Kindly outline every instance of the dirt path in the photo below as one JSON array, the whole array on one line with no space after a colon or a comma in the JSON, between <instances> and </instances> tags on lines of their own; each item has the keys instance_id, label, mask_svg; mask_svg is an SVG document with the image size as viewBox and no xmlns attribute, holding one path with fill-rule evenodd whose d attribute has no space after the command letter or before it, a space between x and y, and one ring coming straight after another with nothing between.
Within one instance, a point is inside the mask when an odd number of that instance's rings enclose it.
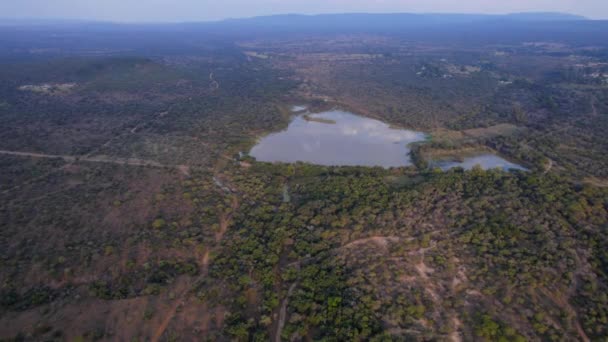
<instances>
[{"instance_id":1,"label":"dirt path","mask_svg":"<svg viewBox=\"0 0 608 342\"><path fill-rule=\"evenodd\" d=\"M220 87L219 81L218 83L216 79L215 81L214 73L212 72L210 72L209 76L210 84L210 88L213 90L218 90Z\"/></svg>"},{"instance_id":2,"label":"dirt path","mask_svg":"<svg viewBox=\"0 0 608 342\"><path fill-rule=\"evenodd\" d=\"M177 311L177 309L179 306L180 301L175 301L175 302L168 311L165 317L159 326L155 331L154 335L149 339L153 342L158 342L163 335L174 316Z\"/></svg>"},{"instance_id":3,"label":"dirt path","mask_svg":"<svg viewBox=\"0 0 608 342\"><path fill-rule=\"evenodd\" d=\"M553 160L548 158L549 161L547 167L546 165L544 172L543 170L543 175L545 175L550 172L554 165L554 161Z\"/></svg>"},{"instance_id":4,"label":"dirt path","mask_svg":"<svg viewBox=\"0 0 608 342\"><path fill-rule=\"evenodd\" d=\"M462 323L458 317L454 316L452 318L452 323L454 327L454 329L449 335L449 339L453 342L460 342L462 341L462 337L459 331L459 330L462 325Z\"/></svg>"},{"instance_id":5,"label":"dirt path","mask_svg":"<svg viewBox=\"0 0 608 342\"><path fill-rule=\"evenodd\" d=\"M24 157L55 159L62 159L69 162L81 161L116 164L138 166L161 167L176 167L172 166L164 165L154 161L130 158L112 158L103 156L93 157L84 157L64 155L57 155L28 152L11 151L0 150L0 154Z\"/></svg>"},{"instance_id":6,"label":"dirt path","mask_svg":"<svg viewBox=\"0 0 608 342\"><path fill-rule=\"evenodd\" d=\"M6 190L2 191L2 194L7 194L11 192L22 188L25 186L30 185L38 181L48 177L51 175L55 174L55 173L63 171L63 167L58 167L40 176L32 178L33 179L25 180L24 182Z\"/></svg>"},{"instance_id":7,"label":"dirt path","mask_svg":"<svg viewBox=\"0 0 608 342\"><path fill-rule=\"evenodd\" d=\"M598 114L599 114L594 100L593 99L591 100L592 114L594 116L598 116Z\"/></svg>"},{"instance_id":8,"label":"dirt path","mask_svg":"<svg viewBox=\"0 0 608 342\"><path fill-rule=\"evenodd\" d=\"M189 175L189 167L185 165L174 165L162 164L156 161L133 158L121 158L105 156L87 157L64 155L42 154L43 153L26 152L14 151L0 150L0 154L13 156L34 158L53 159L61 159L67 162L75 162L80 161L98 163L102 163L133 166L140 166L158 168L174 168L179 170L186 175Z\"/></svg>"},{"instance_id":9,"label":"dirt path","mask_svg":"<svg viewBox=\"0 0 608 342\"><path fill-rule=\"evenodd\" d=\"M135 125L129 132L132 134L136 134L139 129L147 124L149 121L144 121ZM161 118L169 114L170 111L172 107L169 110L156 114L150 121L154 119L157 118ZM106 144L105 144L101 146L104 147L108 145L114 138L109 140ZM121 137L120 135L116 138Z\"/></svg>"},{"instance_id":10,"label":"dirt path","mask_svg":"<svg viewBox=\"0 0 608 342\"><path fill-rule=\"evenodd\" d=\"M130 130L130 132L131 134L135 134L137 131L143 124L139 124L135 126Z\"/></svg>"},{"instance_id":11,"label":"dirt path","mask_svg":"<svg viewBox=\"0 0 608 342\"><path fill-rule=\"evenodd\" d=\"M54 155L37 153L29 152L22 152L14 151L0 150L0 154L16 156L25 157L39 158L58 159L62 159L68 161L74 161L77 159L76 158L72 156L62 155Z\"/></svg>"},{"instance_id":12,"label":"dirt path","mask_svg":"<svg viewBox=\"0 0 608 342\"><path fill-rule=\"evenodd\" d=\"M216 233L215 237L216 243L220 243L227 231L231 222L232 222L232 217L234 213L235 213L239 206L239 202L237 196L232 196L231 209L229 212L224 212L220 214L220 230Z\"/></svg>"},{"instance_id":13,"label":"dirt path","mask_svg":"<svg viewBox=\"0 0 608 342\"><path fill-rule=\"evenodd\" d=\"M182 318L179 312L182 305L188 307L191 297L191 289L200 279L207 276L213 253L218 249L222 240L233 222L233 217L239 208L239 198L237 193L226 179L226 177L221 177L230 193L222 193L223 196L230 196L231 202L230 209L223 210L219 216L219 230L215 235L215 243L204 251L200 258L200 276L195 279L184 278L171 289L175 296L159 302L159 317L154 321L154 325L148 332L150 340L154 342L161 341L173 322ZM174 169L186 176L190 176L190 167L186 165L169 165L149 160L130 158L115 158L107 156L77 156L57 154L50 154L31 152L0 150L0 155L28 158L55 159L63 161L67 163L55 169L51 172L60 172L71 163L84 162L100 163L168 169ZM202 319L204 331L208 331L207 322L210 316ZM40 179L48 177L50 173L35 178ZM219 174L219 168L215 171ZM205 308L202 312L208 312ZM227 162L222 158L223 163ZM207 303L204 303L206 309Z\"/></svg>"},{"instance_id":14,"label":"dirt path","mask_svg":"<svg viewBox=\"0 0 608 342\"><path fill-rule=\"evenodd\" d=\"M351 242L341 247L345 249L362 245L362 244L373 243L385 251L387 249L390 242L399 242L400 238L393 236L370 236L372 237L358 239Z\"/></svg>"},{"instance_id":15,"label":"dirt path","mask_svg":"<svg viewBox=\"0 0 608 342\"><path fill-rule=\"evenodd\" d=\"M589 176L589 177L584 178L583 182L598 187L604 187L602 188L608 187L608 179L601 179L593 176Z\"/></svg>"},{"instance_id":16,"label":"dirt path","mask_svg":"<svg viewBox=\"0 0 608 342\"><path fill-rule=\"evenodd\" d=\"M430 276L428 275L434 273L435 270L427 266L424 260L425 256L423 251L420 256L420 260L414 267L423 283L426 284L426 290L432 299L436 303L440 302L440 298L435 289L435 284L431 280Z\"/></svg>"},{"instance_id":17,"label":"dirt path","mask_svg":"<svg viewBox=\"0 0 608 342\"><path fill-rule=\"evenodd\" d=\"M0 150L0 155L8 155L27 158L54 159L60 159L66 162L72 163L80 161L96 163L102 163L120 165L136 166L158 168L171 168L176 169L186 177L190 177L190 167L186 165L166 165L153 161L138 159L112 158L103 156L95 157L80 157L65 155L56 155L28 152ZM63 166L56 169L50 172L9 189L2 191L2 194L6 194L21 188L26 185L49 176L52 174L63 170Z\"/></svg>"},{"instance_id":18,"label":"dirt path","mask_svg":"<svg viewBox=\"0 0 608 342\"><path fill-rule=\"evenodd\" d=\"M151 339L152 342L158 342L168 327L170 323L174 318L180 303L184 303L189 293L191 284L195 284L200 280L208 275L208 272L210 260L210 255L213 249L219 245L232 222L232 218L239 206L238 196L232 195L231 207L229 211L222 212L219 217L220 230L215 234L215 247L206 250L201 259L201 274L195 281L186 283L185 289L182 289L177 297L178 298L166 313L163 319ZM208 330L208 321L209 317L203 318L203 331Z\"/></svg>"},{"instance_id":19,"label":"dirt path","mask_svg":"<svg viewBox=\"0 0 608 342\"><path fill-rule=\"evenodd\" d=\"M204 254L201 260L202 275L206 276L208 274L208 270L210 257L210 250L207 250Z\"/></svg>"},{"instance_id":20,"label":"dirt path","mask_svg":"<svg viewBox=\"0 0 608 342\"><path fill-rule=\"evenodd\" d=\"M541 292L550 299L563 310L567 312L570 316L576 330L581 340L585 342L591 341L580 324L577 312L570 304L567 299L563 297L558 294L556 294L545 288L541 288Z\"/></svg>"},{"instance_id":21,"label":"dirt path","mask_svg":"<svg viewBox=\"0 0 608 342\"><path fill-rule=\"evenodd\" d=\"M184 176L189 177L190 177L190 167L186 165L178 165L177 168Z\"/></svg>"},{"instance_id":22,"label":"dirt path","mask_svg":"<svg viewBox=\"0 0 608 342\"><path fill-rule=\"evenodd\" d=\"M153 335L150 339L151 342L158 342L164 333L175 316L180 305L180 304L184 303L185 298L189 291L190 287L190 282L184 281L178 284L176 289L180 294L171 305L168 310L163 311L165 314L159 326L155 330Z\"/></svg>"},{"instance_id":23,"label":"dirt path","mask_svg":"<svg viewBox=\"0 0 608 342\"><path fill-rule=\"evenodd\" d=\"M285 298L284 298L280 309L278 322L277 326L277 330L275 334L275 342L281 342L281 337L285 322L289 297L291 297L294 291L297 286L297 282L296 282L291 285Z\"/></svg>"},{"instance_id":24,"label":"dirt path","mask_svg":"<svg viewBox=\"0 0 608 342\"><path fill-rule=\"evenodd\" d=\"M166 165L153 161L139 159L113 158L103 156L91 157L80 157L65 155L57 155L29 152L0 150L0 154L21 157L32 158L59 159L71 163L80 161L121 165L139 166L159 168L171 168L176 169L186 176L190 175L190 168L185 165ZM160 323L151 336L150 341L157 342L161 339L173 319L174 319L178 309L186 300L193 282L189 281L184 281L177 286L175 290L178 294L167 310L162 311L164 315ZM219 243L228 228L232 218L233 212L238 208L238 198L233 195L232 202L232 211L221 214L220 221L220 231L216 236L216 242ZM207 250L202 258L202 272L201 276L206 276L208 272L209 261L210 257L210 250ZM59 168L56 172L63 168ZM45 178L48 174L43 176Z\"/></svg>"}]
</instances>

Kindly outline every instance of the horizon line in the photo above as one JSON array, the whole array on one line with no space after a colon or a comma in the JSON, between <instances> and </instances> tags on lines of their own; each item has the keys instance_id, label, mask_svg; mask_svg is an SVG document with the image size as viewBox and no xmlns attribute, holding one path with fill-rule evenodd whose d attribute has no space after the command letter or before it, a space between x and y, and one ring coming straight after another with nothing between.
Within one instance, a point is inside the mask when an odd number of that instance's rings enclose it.
<instances>
[{"instance_id":1,"label":"horizon line","mask_svg":"<svg viewBox=\"0 0 608 342\"><path fill-rule=\"evenodd\" d=\"M241 20L285 16L297 16L310 17L330 15L353 15L357 14L378 15L418 15L422 16L427 15L452 15L456 16L461 15L465 16L468 15L494 17L501 17L513 15L530 14L561 15L580 17L580 21L603 21L608 20L608 18L591 18L587 16L567 12L551 11L533 11L494 13L456 12L376 12L363 11L359 12L335 12L313 13L283 13L236 17L227 17L219 19L179 20L119 20L57 17L19 17L15 18L5 17L0 17L0 23L5 22L41 22L41 24L45 22L88 23L121 24L126 25L149 24L147 25L174 24L213 23L219 23L234 20Z\"/></svg>"}]
</instances>

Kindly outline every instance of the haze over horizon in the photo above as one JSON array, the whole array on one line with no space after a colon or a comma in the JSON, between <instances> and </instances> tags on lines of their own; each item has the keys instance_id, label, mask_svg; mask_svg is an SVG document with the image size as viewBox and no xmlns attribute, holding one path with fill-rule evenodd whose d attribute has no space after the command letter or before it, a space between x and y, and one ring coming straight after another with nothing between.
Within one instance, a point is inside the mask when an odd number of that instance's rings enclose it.
<instances>
[{"instance_id":1,"label":"haze over horizon","mask_svg":"<svg viewBox=\"0 0 608 342\"><path fill-rule=\"evenodd\" d=\"M227 0L219 4L215 1L207 0L147 0L145 6L138 0L57 0L53 1L43 0L22 0L18 2L0 2L0 17L11 19L72 19L129 22L165 22L206 21L280 14L318 14L341 13L394 13L398 12L419 13L455 13L500 14L523 12L558 12L579 15L592 19L608 19L608 1L598 0L512 0L507 3L499 0L469 0L464 5L461 1L447 0L376 0L372 1L354 0Z\"/></svg>"}]
</instances>

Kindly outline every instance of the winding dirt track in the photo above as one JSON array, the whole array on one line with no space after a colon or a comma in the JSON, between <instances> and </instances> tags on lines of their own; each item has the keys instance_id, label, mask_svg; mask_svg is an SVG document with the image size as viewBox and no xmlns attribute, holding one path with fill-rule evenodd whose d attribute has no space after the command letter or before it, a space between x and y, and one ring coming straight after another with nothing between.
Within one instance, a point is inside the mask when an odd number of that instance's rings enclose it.
<instances>
[{"instance_id":1,"label":"winding dirt track","mask_svg":"<svg viewBox=\"0 0 608 342\"><path fill-rule=\"evenodd\" d=\"M69 163L80 161L99 163L160 168L172 168L178 170L187 176L189 175L189 167L185 165L167 165L159 163L155 161L129 158L113 158L102 156L93 157L87 156L78 157L67 155L58 155L28 152L0 150L0 155L6 155L29 158L60 159ZM176 300L170 308L161 323L155 331L150 341L156 342L160 340L174 316L179 306L185 302L184 298L189 289L187 284L182 284L183 289L180 289L180 300ZM222 215L220 225L222 227L219 239L219 241L227 229L233 213ZM208 265L208 251L203 264L204 273L206 276ZM232 211L236 210L239 201L234 197L232 205Z\"/></svg>"},{"instance_id":2,"label":"winding dirt track","mask_svg":"<svg viewBox=\"0 0 608 342\"><path fill-rule=\"evenodd\" d=\"M156 161L133 158L121 158L105 156L97 156L93 157L87 156L81 156L59 155L14 151L0 150L0 155L7 155L32 158L55 159L60 159L69 162L75 162L80 161L96 163L102 163L120 165L137 166L159 168L163 168L176 169L188 177L190 168L186 165L176 165L162 164Z\"/></svg>"},{"instance_id":3,"label":"winding dirt track","mask_svg":"<svg viewBox=\"0 0 608 342\"><path fill-rule=\"evenodd\" d=\"M131 158L114 158L102 156L94 157L84 157L65 155L57 155L27 152L0 150L0 154L24 157L54 159L61 159L70 162L80 161L115 164L137 166L142 166L162 168L177 168L177 165L164 165L155 161L146 160Z\"/></svg>"},{"instance_id":4,"label":"winding dirt track","mask_svg":"<svg viewBox=\"0 0 608 342\"><path fill-rule=\"evenodd\" d=\"M206 251L202 258L202 271L199 277L196 281L188 283L180 292L178 298L166 313L163 319L151 338L151 342L156 342L160 341L171 322L175 317L178 307L187 301L187 297L190 290L189 286L201 279L207 276L208 273L210 254L215 249L219 247L224 236L232 223L234 214L238 209L240 204L237 195L232 195L231 206L229 210L222 211L219 215L220 230L215 235L215 246ZM225 192L223 188L228 188L221 183L218 186L220 191ZM203 331L207 332L206 323L203 323L204 328ZM207 305L205 302L203 305Z\"/></svg>"},{"instance_id":5,"label":"winding dirt track","mask_svg":"<svg viewBox=\"0 0 608 342\"><path fill-rule=\"evenodd\" d=\"M117 164L124 165L140 166L159 167L178 167L173 165L166 165L150 160L130 158L113 158L101 156L97 157L78 157L59 154L48 154L29 152L24 152L0 150L0 154L21 157L56 159L62 159L69 162L82 161L97 163Z\"/></svg>"},{"instance_id":6,"label":"winding dirt track","mask_svg":"<svg viewBox=\"0 0 608 342\"><path fill-rule=\"evenodd\" d=\"M285 323L285 318L286 320L288 301L289 297L292 296L293 293L297 285L297 281L290 286L290 287L287 294L282 303L281 306L279 314L279 318L277 326L277 330L275 334L275 342L279 342L281 341L281 337Z\"/></svg>"},{"instance_id":7,"label":"winding dirt track","mask_svg":"<svg viewBox=\"0 0 608 342\"><path fill-rule=\"evenodd\" d=\"M225 212L220 215L220 229L217 233L215 237L217 243L219 244L223 238L223 237L228 229L230 224L232 220L232 216L239 206L239 202L237 197L233 195L231 205L231 212Z\"/></svg>"},{"instance_id":8,"label":"winding dirt track","mask_svg":"<svg viewBox=\"0 0 608 342\"><path fill-rule=\"evenodd\" d=\"M591 100L592 115L596 117L599 114L594 100Z\"/></svg>"},{"instance_id":9,"label":"winding dirt track","mask_svg":"<svg viewBox=\"0 0 608 342\"><path fill-rule=\"evenodd\" d=\"M220 86L219 82L215 79L214 74L214 72L210 72L209 76L210 84L211 85L209 85L212 90L217 90L221 87Z\"/></svg>"}]
</instances>

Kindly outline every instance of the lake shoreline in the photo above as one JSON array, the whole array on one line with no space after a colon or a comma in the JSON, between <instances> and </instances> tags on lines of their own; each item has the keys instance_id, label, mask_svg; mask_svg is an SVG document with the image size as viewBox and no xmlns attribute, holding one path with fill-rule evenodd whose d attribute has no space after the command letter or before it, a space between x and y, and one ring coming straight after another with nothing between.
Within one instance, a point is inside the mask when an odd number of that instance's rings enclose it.
<instances>
[{"instance_id":1,"label":"lake shoreline","mask_svg":"<svg viewBox=\"0 0 608 342\"><path fill-rule=\"evenodd\" d=\"M293 106L292 111L298 109L288 126L286 130L268 134L261 138L248 154L262 162L278 162L289 163L302 162L328 166L361 166L374 167L378 166L386 168L412 166L410 144L427 140L428 135L423 132L395 128L385 122L338 109L334 109L321 112L300 114L306 109L302 106Z\"/></svg>"}]
</instances>

